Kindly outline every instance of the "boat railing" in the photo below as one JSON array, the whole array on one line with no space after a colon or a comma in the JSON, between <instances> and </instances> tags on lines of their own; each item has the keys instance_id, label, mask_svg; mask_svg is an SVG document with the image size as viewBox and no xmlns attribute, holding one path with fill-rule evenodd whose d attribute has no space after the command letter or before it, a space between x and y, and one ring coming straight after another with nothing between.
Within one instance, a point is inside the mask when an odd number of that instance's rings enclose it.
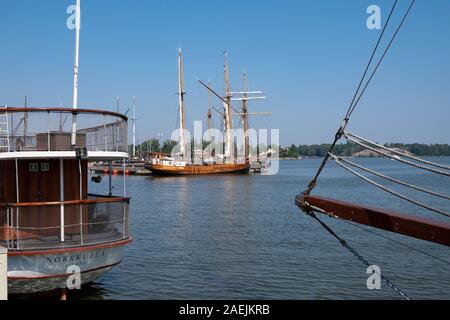
<instances>
[{"instance_id":1,"label":"boat railing","mask_svg":"<svg viewBox=\"0 0 450 320\"><path fill-rule=\"evenodd\" d=\"M73 122L76 122L76 147L84 147L89 151L123 152L127 152L128 136L127 117L121 114L107 111L84 109L50 108L8 108L0 108L0 113L6 117L7 125L4 130L0 131L0 152L55 151L69 151L73 150L72 142Z\"/></svg>"},{"instance_id":2,"label":"boat railing","mask_svg":"<svg viewBox=\"0 0 450 320\"><path fill-rule=\"evenodd\" d=\"M90 195L89 199L70 201L4 204L0 204L0 246L6 247L11 251L45 250L59 248L76 247L116 242L124 240L129 238L129 197L111 197L95 195Z\"/></svg>"}]
</instances>

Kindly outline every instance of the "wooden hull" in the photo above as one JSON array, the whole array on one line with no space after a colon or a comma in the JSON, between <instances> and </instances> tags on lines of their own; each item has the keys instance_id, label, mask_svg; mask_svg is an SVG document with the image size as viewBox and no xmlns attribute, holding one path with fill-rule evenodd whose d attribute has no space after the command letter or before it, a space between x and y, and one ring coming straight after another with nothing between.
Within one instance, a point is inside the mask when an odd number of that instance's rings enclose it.
<instances>
[{"instance_id":1,"label":"wooden hull","mask_svg":"<svg viewBox=\"0 0 450 320\"><path fill-rule=\"evenodd\" d=\"M198 165L175 166L171 166L155 164L147 165L146 168L151 171L153 175L167 176L182 175L196 175L219 174L248 174L250 169L250 164L220 164Z\"/></svg>"}]
</instances>

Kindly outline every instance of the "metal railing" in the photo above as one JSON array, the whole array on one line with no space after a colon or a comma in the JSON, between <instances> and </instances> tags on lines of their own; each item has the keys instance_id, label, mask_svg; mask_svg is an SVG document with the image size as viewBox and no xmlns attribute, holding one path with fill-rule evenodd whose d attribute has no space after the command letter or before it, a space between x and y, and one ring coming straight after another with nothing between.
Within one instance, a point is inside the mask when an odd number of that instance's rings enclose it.
<instances>
[{"instance_id":1,"label":"metal railing","mask_svg":"<svg viewBox=\"0 0 450 320\"><path fill-rule=\"evenodd\" d=\"M109 243L129 239L129 198L119 197L106 197L94 195L89 195L90 199L74 201L31 203L5 204L0 205L0 246L8 247L8 250L16 251L63 248Z\"/></svg>"},{"instance_id":2,"label":"metal railing","mask_svg":"<svg viewBox=\"0 0 450 320\"><path fill-rule=\"evenodd\" d=\"M88 151L106 151L127 152L128 134L127 117L117 113L106 111L82 109L77 110L61 108L9 108L1 108L2 114L6 115L7 131L0 131L0 138L3 142L4 148L0 148L0 152L53 151L68 151L73 150L72 141L72 120L76 118L76 147L86 147Z\"/></svg>"}]
</instances>

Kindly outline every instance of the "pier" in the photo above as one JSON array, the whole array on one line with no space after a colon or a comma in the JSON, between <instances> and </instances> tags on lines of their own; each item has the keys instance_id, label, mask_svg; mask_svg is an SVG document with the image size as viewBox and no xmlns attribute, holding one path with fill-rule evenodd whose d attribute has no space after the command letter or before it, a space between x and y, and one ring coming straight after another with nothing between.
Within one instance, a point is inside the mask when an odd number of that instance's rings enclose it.
<instances>
[{"instance_id":1,"label":"pier","mask_svg":"<svg viewBox=\"0 0 450 320\"><path fill-rule=\"evenodd\" d=\"M110 169L112 175L123 175L125 172L125 175L148 176L152 175L151 174L151 171L148 170L142 165L125 166L125 170L123 166L112 166L111 168L107 165L93 165L95 166L90 166L89 169L91 173L100 174L109 174Z\"/></svg>"},{"instance_id":2,"label":"pier","mask_svg":"<svg viewBox=\"0 0 450 320\"><path fill-rule=\"evenodd\" d=\"M250 172L255 173L261 173L262 166L261 163L257 162L253 163L252 163L250 167Z\"/></svg>"}]
</instances>

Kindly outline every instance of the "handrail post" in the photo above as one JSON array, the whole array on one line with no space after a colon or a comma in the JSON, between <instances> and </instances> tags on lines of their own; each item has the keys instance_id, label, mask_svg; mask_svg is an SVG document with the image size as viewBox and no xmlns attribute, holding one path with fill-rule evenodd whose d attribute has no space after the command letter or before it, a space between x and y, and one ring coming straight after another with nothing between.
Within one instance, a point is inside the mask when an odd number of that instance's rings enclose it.
<instances>
[{"instance_id":1,"label":"handrail post","mask_svg":"<svg viewBox=\"0 0 450 320\"><path fill-rule=\"evenodd\" d=\"M127 201L123 201L122 203L123 207L123 238L124 240L127 236L127 215L128 205Z\"/></svg>"},{"instance_id":2,"label":"handrail post","mask_svg":"<svg viewBox=\"0 0 450 320\"><path fill-rule=\"evenodd\" d=\"M65 220L64 193L64 159L60 159L60 199L61 203L60 208L60 236L61 242L65 242Z\"/></svg>"},{"instance_id":3,"label":"handrail post","mask_svg":"<svg viewBox=\"0 0 450 320\"><path fill-rule=\"evenodd\" d=\"M16 228L15 226L16 232L16 236L15 234L16 242L16 246L15 246L17 250L20 250L19 239L19 207L17 207L16 209L15 207L16 213Z\"/></svg>"},{"instance_id":4,"label":"handrail post","mask_svg":"<svg viewBox=\"0 0 450 320\"><path fill-rule=\"evenodd\" d=\"M10 207L7 207L6 210L6 223L7 227L6 232L6 236L7 248L10 249L11 247L11 243L10 236L11 232L10 227Z\"/></svg>"},{"instance_id":5,"label":"handrail post","mask_svg":"<svg viewBox=\"0 0 450 320\"><path fill-rule=\"evenodd\" d=\"M81 204L79 205L80 211L79 210L80 227L80 242L81 246L84 246L83 231L83 204Z\"/></svg>"},{"instance_id":6,"label":"handrail post","mask_svg":"<svg viewBox=\"0 0 450 320\"><path fill-rule=\"evenodd\" d=\"M104 134L104 142L105 150L103 151L107 152L108 151L107 142L107 135L106 122L106 118L104 114L103 113L103 118Z\"/></svg>"},{"instance_id":7,"label":"handrail post","mask_svg":"<svg viewBox=\"0 0 450 320\"><path fill-rule=\"evenodd\" d=\"M6 248L0 247L0 300L7 300L8 296L7 275L7 254L8 250Z\"/></svg>"}]
</instances>

